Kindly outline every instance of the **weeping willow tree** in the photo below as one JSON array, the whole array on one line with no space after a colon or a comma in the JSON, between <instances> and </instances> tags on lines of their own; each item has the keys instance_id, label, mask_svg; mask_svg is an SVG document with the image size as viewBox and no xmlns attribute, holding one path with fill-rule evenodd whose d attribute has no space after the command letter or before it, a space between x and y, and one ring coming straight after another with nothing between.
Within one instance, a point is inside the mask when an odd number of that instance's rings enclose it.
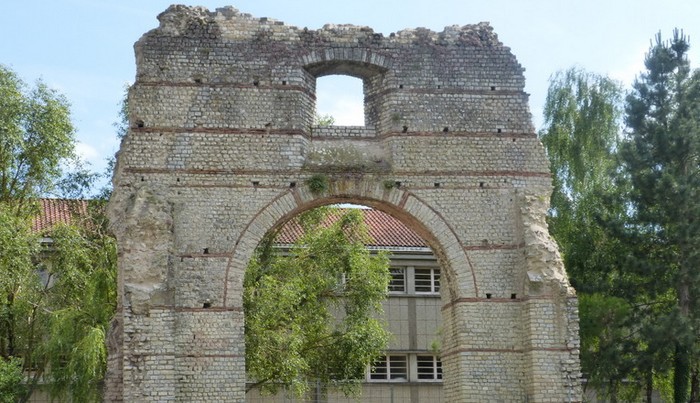
<instances>
[{"instance_id":1,"label":"weeping willow tree","mask_svg":"<svg viewBox=\"0 0 700 403\"><path fill-rule=\"evenodd\" d=\"M23 383L22 368L30 368L32 364L32 357L26 355L25 343L31 335L31 328L24 319L33 310L26 297L38 293L40 281L33 270L32 258L36 253L39 244L36 235L32 233L29 219L16 215L14 207L0 201L0 362L0 401L5 402L15 401L25 394L26 389Z\"/></svg>"},{"instance_id":2,"label":"weeping willow tree","mask_svg":"<svg viewBox=\"0 0 700 403\"><path fill-rule=\"evenodd\" d=\"M614 402L639 395L641 386L635 356L639 341L630 322L633 315L631 296L625 294L637 288L623 283L621 276L621 264L629 248L611 229L611 222L625 221L626 213L625 204L622 200L626 189L619 184L619 162L617 154L622 135L623 92L620 84L606 77L574 68L556 73L551 79L544 110L544 127L539 134L548 154L554 187L548 221L552 235L558 241L569 276L579 296L581 347L581 366L587 380L586 387L596 388L598 393Z\"/></svg>"},{"instance_id":3,"label":"weeping willow tree","mask_svg":"<svg viewBox=\"0 0 700 403\"><path fill-rule=\"evenodd\" d=\"M106 369L107 353L105 340L110 321L116 310L117 293L116 288L116 241L98 227L95 220L90 220L83 226L60 225L52 230L53 249L45 261L46 269L51 277L55 279L47 299L50 312L46 323L49 335L39 349L50 369L46 375L50 382L52 395L61 398L69 397L74 401L101 401L101 385Z\"/></svg>"},{"instance_id":4,"label":"weeping willow tree","mask_svg":"<svg viewBox=\"0 0 700 403\"><path fill-rule=\"evenodd\" d=\"M609 291L611 258L616 252L618 245L608 234L602 220L617 217L624 214L624 206L615 202L621 190L616 182L616 172L618 168L617 151L621 135L623 92L620 83L600 75L573 68L556 74L551 77L544 110L544 127L539 134L548 154L554 185L548 222L564 256L566 266L573 284L579 292Z\"/></svg>"},{"instance_id":5,"label":"weeping willow tree","mask_svg":"<svg viewBox=\"0 0 700 403\"><path fill-rule=\"evenodd\" d=\"M348 394L357 393L367 367L385 350L389 333L378 318L390 278L388 257L385 253L371 254L365 246L368 236L361 212L356 209L348 209L334 221L328 219L329 208L319 208L300 215L298 221L303 229L303 234L285 255L273 248L274 234L268 237L258 249L247 270L244 282L246 368L250 381L248 389L259 387L263 392L275 394L283 388L300 397L307 393L311 384L335 385Z\"/></svg>"},{"instance_id":6,"label":"weeping willow tree","mask_svg":"<svg viewBox=\"0 0 700 403\"><path fill-rule=\"evenodd\" d=\"M116 255L113 239L103 230L106 226L99 209L76 212L82 220L74 220L68 225L57 226L45 233L37 233L32 225L40 211L36 200L41 197L79 197L89 191L96 175L87 171L75 150L75 129L71 121L70 106L66 98L40 81L33 86L27 85L12 70L0 65L0 361L0 401L27 401L38 384L48 384L55 398L82 402L100 400L99 386L106 364L104 337L109 319L114 313L116 302Z\"/></svg>"},{"instance_id":7,"label":"weeping willow tree","mask_svg":"<svg viewBox=\"0 0 700 403\"><path fill-rule=\"evenodd\" d=\"M0 202L0 354L7 367L11 363L20 368L23 375L21 384L6 384L8 392L12 390L15 396L13 401L27 401L40 384L48 384L51 395L56 399L86 402L101 400L101 384L106 368L105 336L109 322L116 309L116 251L114 239L105 234L99 221L90 219L70 225L60 224L41 235L31 229L31 215L17 216L14 208ZM41 248L40 235L52 241Z\"/></svg>"}]
</instances>

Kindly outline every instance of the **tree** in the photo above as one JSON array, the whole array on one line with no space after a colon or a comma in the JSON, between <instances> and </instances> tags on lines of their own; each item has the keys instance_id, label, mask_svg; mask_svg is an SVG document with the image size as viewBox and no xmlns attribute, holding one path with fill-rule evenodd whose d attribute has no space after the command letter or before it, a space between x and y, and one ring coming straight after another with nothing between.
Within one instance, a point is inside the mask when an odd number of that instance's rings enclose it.
<instances>
[{"instance_id":1,"label":"tree","mask_svg":"<svg viewBox=\"0 0 700 403\"><path fill-rule=\"evenodd\" d=\"M16 359L0 359L0 403L12 403L16 402L18 397L22 394L22 387L23 375L20 362Z\"/></svg>"},{"instance_id":2,"label":"tree","mask_svg":"<svg viewBox=\"0 0 700 403\"><path fill-rule=\"evenodd\" d=\"M108 322L116 308L116 254L113 240L105 231L99 207L87 213L78 209L70 226L58 226L45 233L37 233L31 225L40 210L36 199L50 195L81 195L88 191L96 175L85 170L75 152L75 140L68 102L64 97L40 82L30 90L10 69L0 66L0 355L2 362L3 391L12 390L17 400L26 401L41 379L49 381L53 395L57 397L69 397L75 401L99 401L99 383L105 367L104 336ZM18 362L23 373L22 385L8 385L18 380L10 370ZM52 240L42 247L41 236Z\"/></svg>"},{"instance_id":3,"label":"tree","mask_svg":"<svg viewBox=\"0 0 700 403\"><path fill-rule=\"evenodd\" d=\"M635 335L632 302L639 295L628 293L626 285L634 280L620 277L622 261L629 246L612 228L613 224L625 221L624 187L618 185L619 165L617 153L621 137L622 103L622 89L620 84L606 77L573 68L556 74L551 78L544 110L545 126L539 134L549 157L554 186L548 220L551 233L558 243L570 278L579 295L581 350L581 365L587 380L586 387L592 387L613 401L640 393L637 384L629 381L638 378L635 352L640 341Z\"/></svg>"},{"instance_id":4,"label":"tree","mask_svg":"<svg viewBox=\"0 0 700 403\"><path fill-rule=\"evenodd\" d=\"M73 401L101 401L101 385L106 369L107 353L105 340L111 320L115 313L117 300L116 277L116 240L106 232L106 220L103 214L104 202L95 200L93 210L81 225L57 225L50 233L54 249L43 262L49 275L55 279L47 302L51 309L48 326L50 336L45 339L41 349L50 370L47 377L50 381L52 395L64 399L68 397Z\"/></svg>"},{"instance_id":5,"label":"tree","mask_svg":"<svg viewBox=\"0 0 700 403\"><path fill-rule=\"evenodd\" d=\"M89 187L95 176L87 171L75 153L74 128L70 120L70 111L69 104L65 97L38 81L35 87L31 89L10 70L0 64L0 201L13 203L19 208L29 200L53 192L78 194Z\"/></svg>"},{"instance_id":6,"label":"tree","mask_svg":"<svg viewBox=\"0 0 700 403\"><path fill-rule=\"evenodd\" d=\"M320 208L301 214L298 221L303 229L303 234L286 255L273 248L274 234L268 237L258 249L247 270L244 282L244 293L246 356L246 369L249 377L256 381L249 388L260 386L264 392L277 393L282 387L299 396L305 395L311 382L339 386L347 393L355 392L360 381L364 378L365 370L385 349L389 334L376 316L381 312L381 303L385 298L389 279L388 258L384 253L372 254L366 249L367 231L360 211L352 209L345 211L329 224L329 208Z\"/></svg>"},{"instance_id":7,"label":"tree","mask_svg":"<svg viewBox=\"0 0 700 403\"><path fill-rule=\"evenodd\" d=\"M328 114L321 115L317 113L316 113L314 117L314 121L313 126L320 127L324 127L333 126L335 122L335 118L332 115Z\"/></svg>"},{"instance_id":8,"label":"tree","mask_svg":"<svg viewBox=\"0 0 700 403\"><path fill-rule=\"evenodd\" d=\"M26 217L16 216L12 207L0 202L0 355L5 362L22 358L24 350L22 342L32 337L24 326L25 321L20 319L28 317L32 307L24 299L25 295L36 291L39 280L33 266L32 257L36 254L39 244L38 238L32 233L30 222ZM22 368L31 368L31 358L23 362Z\"/></svg>"},{"instance_id":9,"label":"tree","mask_svg":"<svg viewBox=\"0 0 700 403\"><path fill-rule=\"evenodd\" d=\"M106 366L105 336L109 322L116 309L116 249L113 238L105 235L98 220L83 216L84 221L54 226L48 233L40 234L52 240L47 247L39 248L39 235L31 229L31 217L14 215L14 208L0 202L0 354L5 362L19 362L28 380L19 401L27 401L41 379L48 381L52 395L61 398L69 397L75 401L100 401L101 382Z\"/></svg>"},{"instance_id":10,"label":"tree","mask_svg":"<svg viewBox=\"0 0 700 403\"><path fill-rule=\"evenodd\" d=\"M619 190L615 185L616 155L619 140L622 110L622 89L620 84L608 78L577 69L570 69L556 74L551 78L544 110L544 127L539 134L548 154L554 187L548 220L551 232L559 244L572 282L578 291L595 292L610 288L609 269L619 246L609 235L602 221L624 214L624 209L611 200L617 197Z\"/></svg>"},{"instance_id":11,"label":"tree","mask_svg":"<svg viewBox=\"0 0 700 403\"><path fill-rule=\"evenodd\" d=\"M636 250L634 264L629 267L630 272L655 279L655 286L659 294L672 290L675 303L659 319L673 329L664 343L673 345L674 389L674 401L679 402L692 401L697 401L700 394L698 382L698 326L699 312L695 308L700 300L700 229L697 217L700 217L700 129L700 73L696 70L692 75L687 57L688 41L681 31L676 30L671 41L662 41L660 33L646 56L645 71L633 84L633 90L626 100L626 124L628 128L628 136L621 149L622 160L631 185L630 200L631 223L626 227L635 232L646 248Z\"/></svg>"},{"instance_id":12,"label":"tree","mask_svg":"<svg viewBox=\"0 0 700 403\"><path fill-rule=\"evenodd\" d=\"M629 324L632 314L632 304L627 300L606 294L598 293L589 294L583 293L579 297L581 352L581 364L587 379L586 387L593 387L599 396L607 398L613 403L619 400L628 401L637 400L641 387L640 383L636 382L634 350L628 343L637 343L633 337L634 331Z\"/></svg>"}]
</instances>

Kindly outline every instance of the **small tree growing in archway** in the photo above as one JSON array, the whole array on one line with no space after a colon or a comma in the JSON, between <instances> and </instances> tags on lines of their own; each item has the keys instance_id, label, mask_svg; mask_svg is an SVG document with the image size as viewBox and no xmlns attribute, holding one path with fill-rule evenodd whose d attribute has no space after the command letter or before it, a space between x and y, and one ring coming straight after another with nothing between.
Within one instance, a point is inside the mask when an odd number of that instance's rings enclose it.
<instances>
[{"instance_id":1,"label":"small tree growing in archway","mask_svg":"<svg viewBox=\"0 0 700 403\"><path fill-rule=\"evenodd\" d=\"M390 278L388 257L385 253L371 254L365 246L369 236L360 211L352 209L345 211L335 220L328 220L328 208L320 208L301 214L298 220L304 233L285 255L272 248L275 234L267 237L258 249L247 270L244 282L246 365L247 375L255 381L248 388L260 387L263 392L275 394L281 389L286 389L298 396L305 395L313 382L338 386L347 394L359 391L359 382L364 379L365 370L386 348L389 333L378 318Z\"/></svg>"}]
</instances>

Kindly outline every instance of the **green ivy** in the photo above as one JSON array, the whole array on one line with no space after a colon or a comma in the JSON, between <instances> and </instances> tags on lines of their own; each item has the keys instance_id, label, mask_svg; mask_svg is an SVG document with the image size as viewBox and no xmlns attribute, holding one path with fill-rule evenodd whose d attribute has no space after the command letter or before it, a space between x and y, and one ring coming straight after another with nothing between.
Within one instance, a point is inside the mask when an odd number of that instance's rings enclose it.
<instances>
[{"instance_id":1,"label":"green ivy","mask_svg":"<svg viewBox=\"0 0 700 403\"><path fill-rule=\"evenodd\" d=\"M315 174L306 180L306 184L313 195L317 195L321 194L328 190L329 186L329 180L327 176L323 174Z\"/></svg>"}]
</instances>

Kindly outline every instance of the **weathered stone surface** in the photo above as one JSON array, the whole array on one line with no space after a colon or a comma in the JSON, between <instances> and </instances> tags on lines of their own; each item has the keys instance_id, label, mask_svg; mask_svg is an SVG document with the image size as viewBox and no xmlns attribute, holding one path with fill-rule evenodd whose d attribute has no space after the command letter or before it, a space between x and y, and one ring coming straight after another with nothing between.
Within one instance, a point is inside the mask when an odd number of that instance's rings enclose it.
<instances>
[{"instance_id":1,"label":"weathered stone surface","mask_svg":"<svg viewBox=\"0 0 700 403\"><path fill-rule=\"evenodd\" d=\"M529 291L532 296L543 293L573 295L574 293L569 284L562 259L555 241L549 235L546 222L546 213L549 202L547 198L537 195L524 195L520 201L523 227L522 231L527 271L527 277L529 281ZM546 290L542 289L542 286L548 286L553 288Z\"/></svg>"},{"instance_id":2,"label":"weathered stone surface","mask_svg":"<svg viewBox=\"0 0 700 403\"><path fill-rule=\"evenodd\" d=\"M342 202L365 204L393 214L426 239L440 261L442 274L442 352L446 402L526 401L535 402L580 401L577 302L544 220L551 186L546 157L532 127L521 66L487 24L446 27L441 33L419 28L384 36L364 26L328 25L317 31L293 27L278 21L243 14L231 7L211 11L198 7L172 6L159 16L160 26L136 42L137 76L129 96L131 128L120 149L109 210L119 244L119 310L111 333L106 399L110 401L245 401L245 376L243 332L242 279L253 250L264 235L298 213L320 205ZM327 74L348 74L364 80L365 127L313 128L316 78ZM311 192L305 181L319 173L326 176L330 185L322 192Z\"/></svg>"}]
</instances>

